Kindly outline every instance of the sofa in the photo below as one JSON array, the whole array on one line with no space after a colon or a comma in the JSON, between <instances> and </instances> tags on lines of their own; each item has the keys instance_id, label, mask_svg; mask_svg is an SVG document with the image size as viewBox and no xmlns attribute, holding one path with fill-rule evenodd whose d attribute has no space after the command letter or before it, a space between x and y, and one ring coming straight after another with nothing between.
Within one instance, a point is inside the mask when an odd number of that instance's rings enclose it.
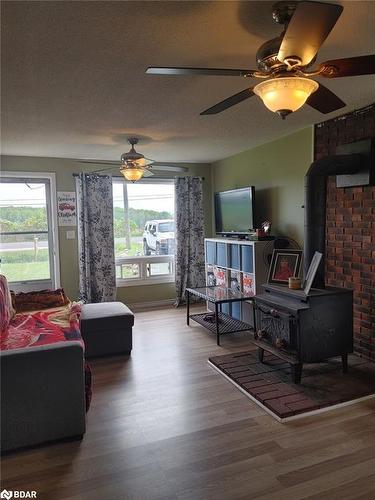
<instances>
[{"instance_id":1,"label":"sofa","mask_svg":"<svg viewBox=\"0 0 375 500\"><path fill-rule=\"evenodd\" d=\"M59 439L82 437L85 431L85 414L90 402L91 392L91 371L84 358L84 344L79 331L80 304L71 303L65 296L62 289L20 295L12 299L6 279L0 275L0 372L1 424L1 451L6 452L14 449Z\"/></svg>"},{"instance_id":2,"label":"sofa","mask_svg":"<svg viewBox=\"0 0 375 500\"><path fill-rule=\"evenodd\" d=\"M70 341L47 345L1 351L1 449L3 453L18 448L66 438L81 438L85 432L85 387L84 354L83 348L78 342Z\"/></svg>"},{"instance_id":3,"label":"sofa","mask_svg":"<svg viewBox=\"0 0 375 500\"><path fill-rule=\"evenodd\" d=\"M86 358L112 354L130 354L132 347L132 327L134 323L134 314L121 302L90 304L71 303L62 289L19 294L12 297L5 278L0 275L0 372L1 424L1 453L24 447L64 439L81 439L85 432L86 416L91 400L91 371Z\"/></svg>"}]
</instances>

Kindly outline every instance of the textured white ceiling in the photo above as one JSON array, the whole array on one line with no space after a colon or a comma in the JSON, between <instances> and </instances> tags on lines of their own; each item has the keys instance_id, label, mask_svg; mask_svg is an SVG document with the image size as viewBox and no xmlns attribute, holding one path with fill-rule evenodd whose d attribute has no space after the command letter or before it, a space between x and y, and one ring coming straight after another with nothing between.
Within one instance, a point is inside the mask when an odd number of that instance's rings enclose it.
<instances>
[{"instance_id":1,"label":"textured white ceiling","mask_svg":"<svg viewBox=\"0 0 375 500\"><path fill-rule=\"evenodd\" d=\"M184 76L174 78L144 74L146 66L191 66L255 68L255 51L264 41L279 34L281 27L273 23L271 15L272 2L161 1L155 2L101 1L2 1L2 154L117 160L122 152L128 149L126 137L133 134L144 138L138 150L159 161L178 161L195 162L216 160L290 133L335 115L322 115L307 106L284 121L266 109L258 97L254 97L218 115L198 116L201 111L223 99L251 85L251 81L236 77ZM375 53L374 23L375 19L375 2L343 1L344 12L320 52L318 60ZM375 75L332 80L324 80L324 84L339 95L348 105L336 115L375 101Z\"/></svg>"}]
</instances>

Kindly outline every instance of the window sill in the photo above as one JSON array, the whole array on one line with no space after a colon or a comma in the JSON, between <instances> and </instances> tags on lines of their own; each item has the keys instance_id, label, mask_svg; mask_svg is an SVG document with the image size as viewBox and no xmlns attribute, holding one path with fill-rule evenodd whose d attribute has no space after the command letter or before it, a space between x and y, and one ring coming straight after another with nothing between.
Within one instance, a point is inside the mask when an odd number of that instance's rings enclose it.
<instances>
[{"instance_id":1,"label":"window sill","mask_svg":"<svg viewBox=\"0 0 375 500\"><path fill-rule=\"evenodd\" d=\"M141 286L157 284L166 284L175 282L175 278L170 276L165 277L156 277L144 279L133 278L125 279L117 279L116 284L117 288L128 287Z\"/></svg>"}]
</instances>

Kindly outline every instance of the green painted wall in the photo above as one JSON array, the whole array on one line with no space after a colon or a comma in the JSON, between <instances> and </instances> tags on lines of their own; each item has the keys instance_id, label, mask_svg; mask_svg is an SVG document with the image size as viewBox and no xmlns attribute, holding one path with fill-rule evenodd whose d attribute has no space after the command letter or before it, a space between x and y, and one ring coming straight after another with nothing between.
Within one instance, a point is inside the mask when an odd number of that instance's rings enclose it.
<instances>
[{"instance_id":1,"label":"green painted wall","mask_svg":"<svg viewBox=\"0 0 375 500\"><path fill-rule=\"evenodd\" d=\"M212 183L214 192L253 185L255 186L255 196L257 226L266 219L272 221L272 234L292 237L302 244L303 238L304 215L302 206L304 201L304 176L312 161L312 149L313 139L312 128L310 127L274 141L254 148L219 161L212 164Z\"/></svg>"},{"instance_id":2,"label":"green painted wall","mask_svg":"<svg viewBox=\"0 0 375 500\"><path fill-rule=\"evenodd\" d=\"M303 178L312 160L312 128L308 128L293 134L216 162L211 165L203 164L183 165L188 166L190 175L204 176L204 197L205 231L207 236L212 236L213 221L213 192L250 185L254 185L256 190L256 211L258 223L266 219L271 220L273 234L284 235L297 239L301 244L303 240ZM72 175L74 172L95 170L95 165L85 165L74 160L53 158L1 156L1 170L29 172L56 172L57 191L74 191L74 179ZM77 240L66 240L66 230L72 228L59 228L59 241L61 284L71 298L77 298L78 286ZM126 287L118 288L118 299L130 304L170 299L174 298L174 283L167 284Z\"/></svg>"},{"instance_id":3,"label":"green painted wall","mask_svg":"<svg viewBox=\"0 0 375 500\"><path fill-rule=\"evenodd\" d=\"M74 191L75 187L73 173L84 171L91 171L102 167L91 164L85 165L74 160L57 158L1 156L1 171L39 172L54 172L56 176L57 191ZM66 231L75 228L67 227L59 227L59 242L60 264L61 284L70 298L75 299L78 293L78 273L77 240L66 240ZM117 299L129 304L170 299L175 297L174 283L127 287L118 288ZM183 164L189 168L189 175L205 176L204 187L204 200L205 228L207 236L211 236L212 226L212 197L211 167L207 164Z\"/></svg>"}]
</instances>

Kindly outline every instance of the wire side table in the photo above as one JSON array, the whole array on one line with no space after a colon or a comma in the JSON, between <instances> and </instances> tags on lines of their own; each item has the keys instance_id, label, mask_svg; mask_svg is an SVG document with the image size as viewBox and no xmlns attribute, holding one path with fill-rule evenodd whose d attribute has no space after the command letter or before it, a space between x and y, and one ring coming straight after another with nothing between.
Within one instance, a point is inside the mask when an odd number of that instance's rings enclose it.
<instances>
[{"instance_id":1,"label":"wire side table","mask_svg":"<svg viewBox=\"0 0 375 500\"><path fill-rule=\"evenodd\" d=\"M186 288L187 304L187 325L190 325L190 319L195 321L216 335L218 345L220 346L220 335L225 334L244 331L253 330L253 327L249 324L234 318L222 312L221 309L222 304L236 302L251 301L254 297L232 289L219 286L206 286L208 287ZM213 318L209 312L194 314L190 314L190 295L195 295L213 304L215 309ZM215 321L210 321L212 317Z\"/></svg>"}]
</instances>

